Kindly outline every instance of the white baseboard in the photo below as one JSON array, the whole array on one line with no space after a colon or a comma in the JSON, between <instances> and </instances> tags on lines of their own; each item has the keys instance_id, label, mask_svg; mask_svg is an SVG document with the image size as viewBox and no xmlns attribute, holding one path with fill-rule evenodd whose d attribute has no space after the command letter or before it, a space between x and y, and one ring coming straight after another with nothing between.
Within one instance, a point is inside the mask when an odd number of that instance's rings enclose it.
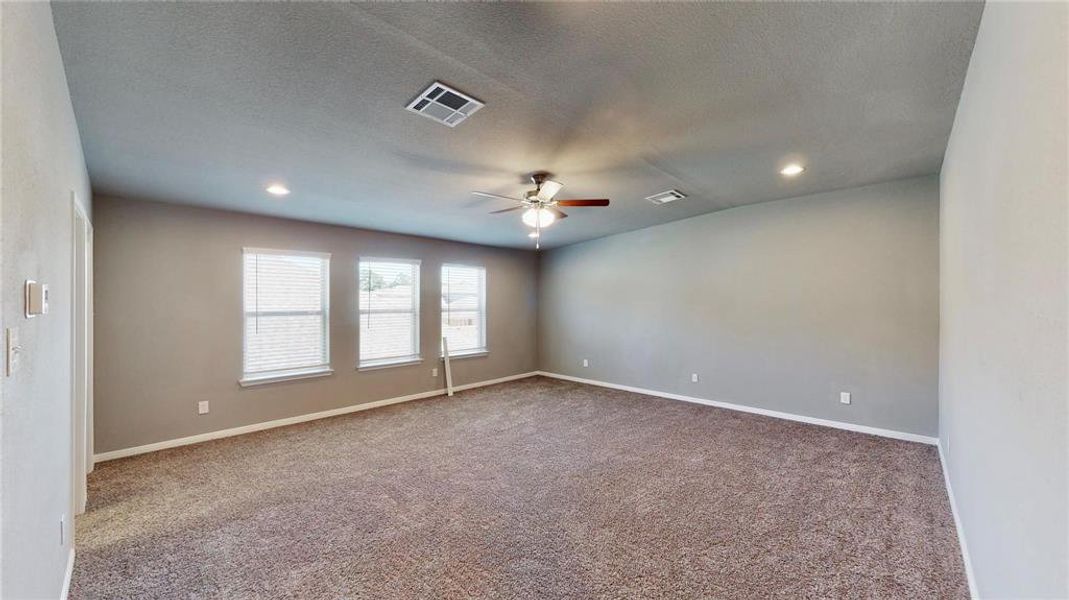
<instances>
[{"instance_id":1,"label":"white baseboard","mask_svg":"<svg viewBox=\"0 0 1069 600\"><path fill-rule=\"evenodd\" d=\"M430 391L364 403L313 413L221 430L129 448L95 454L94 461L101 462L177 447L279 427L392 405L446 394L446 389L436 389ZM461 391L536 376L538 372L528 372L495 379L454 386L454 391Z\"/></svg>"},{"instance_id":2,"label":"white baseboard","mask_svg":"<svg viewBox=\"0 0 1069 600\"><path fill-rule=\"evenodd\" d=\"M976 599L980 598L977 588L964 530L959 514L956 501L951 482L948 463L942 443L938 443L939 454L947 491L963 561L971 598Z\"/></svg>"},{"instance_id":3,"label":"white baseboard","mask_svg":"<svg viewBox=\"0 0 1069 600\"><path fill-rule=\"evenodd\" d=\"M61 593L59 597L60 600L67 600L69 596L69 593L72 577L75 558L75 549L72 547L69 552L68 557L63 585Z\"/></svg>"},{"instance_id":4,"label":"white baseboard","mask_svg":"<svg viewBox=\"0 0 1069 600\"><path fill-rule=\"evenodd\" d=\"M727 409L822 426L896 439L933 445L938 445L938 438L910 433L818 418L748 406L734 403L706 399L589 379L549 372L539 371L538 375L564 380L681 401Z\"/></svg>"}]
</instances>

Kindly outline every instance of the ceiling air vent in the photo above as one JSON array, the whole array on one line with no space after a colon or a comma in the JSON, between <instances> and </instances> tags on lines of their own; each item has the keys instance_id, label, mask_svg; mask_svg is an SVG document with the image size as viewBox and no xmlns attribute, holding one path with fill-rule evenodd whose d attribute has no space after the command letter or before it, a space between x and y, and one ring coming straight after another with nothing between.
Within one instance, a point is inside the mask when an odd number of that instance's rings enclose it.
<instances>
[{"instance_id":1,"label":"ceiling air vent","mask_svg":"<svg viewBox=\"0 0 1069 600\"><path fill-rule=\"evenodd\" d=\"M644 198L648 201L656 205L661 205L676 201L687 197L680 191L672 189Z\"/></svg>"},{"instance_id":2,"label":"ceiling air vent","mask_svg":"<svg viewBox=\"0 0 1069 600\"><path fill-rule=\"evenodd\" d=\"M427 88L417 97L407 105L406 109L446 125L453 128L484 106L483 103L459 91L436 81Z\"/></svg>"}]
</instances>

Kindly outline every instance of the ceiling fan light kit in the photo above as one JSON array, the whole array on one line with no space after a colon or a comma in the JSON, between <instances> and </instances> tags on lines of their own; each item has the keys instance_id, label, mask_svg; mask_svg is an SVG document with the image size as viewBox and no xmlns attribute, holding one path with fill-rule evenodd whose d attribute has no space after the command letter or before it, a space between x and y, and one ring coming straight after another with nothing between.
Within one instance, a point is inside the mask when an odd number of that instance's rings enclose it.
<instances>
[{"instance_id":1,"label":"ceiling fan light kit","mask_svg":"<svg viewBox=\"0 0 1069 600\"><path fill-rule=\"evenodd\" d=\"M552 212L545 208L529 208L523 214L521 218L525 225L534 228L545 228L550 226L556 221L556 217Z\"/></svg>"},{"instance_id":2,"label":"ceiling fan light kit","mask_svg":"<svg viewBox=\"0 0 1069 600\"><path fill-rule=\"evenodd\" d=\"M556 207L561 206L584 207L603 207L609 205L609 199L577 199L555 200L555 196L564 187L562 183L549 179L550 174L543 171L531 173L530 178L536 187L524 193L522 198L477 191L471 192L475 195L514 202L520 205L498 210L491 211L491 215L525 209L521 216L522 223L536 230L528 236L534 239L536 249L540 249L541 230L568 216Z\"/></svg>"}]
</instances>

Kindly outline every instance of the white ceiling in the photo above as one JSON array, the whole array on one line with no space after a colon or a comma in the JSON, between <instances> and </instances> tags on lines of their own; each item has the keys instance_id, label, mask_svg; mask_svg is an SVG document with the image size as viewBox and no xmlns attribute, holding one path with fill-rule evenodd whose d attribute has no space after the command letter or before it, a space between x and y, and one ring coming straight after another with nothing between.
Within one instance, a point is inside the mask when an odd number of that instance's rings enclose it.
<instances>
[{"instance_id":1,"label":"white ceiling","mask_svg":"<svg viewBox=\"0 0 1069 600\"><path fill-rule=\"evenodd\" d=\"M518 195L523 173L546 168L567 185L558 197L610 197L610 208L569 208L572 217L545 231L544 246L557 246L735 206L939 171L982 8L980 3L455 4L230 3L54 3L54 18L95 193L177 202L505 246L530 246L517 214L487 215L507 202L471 197L470 189ZM405 104L437 78L485 102L486 107L454 130L404 110ZM658 208L644 196L677 187L691 198ZM788 160L802 160L809 170L787 181L777 171ZM294 192L282 200L263 193L266 183L284 180Z\"/></svg>"}]
</instances>

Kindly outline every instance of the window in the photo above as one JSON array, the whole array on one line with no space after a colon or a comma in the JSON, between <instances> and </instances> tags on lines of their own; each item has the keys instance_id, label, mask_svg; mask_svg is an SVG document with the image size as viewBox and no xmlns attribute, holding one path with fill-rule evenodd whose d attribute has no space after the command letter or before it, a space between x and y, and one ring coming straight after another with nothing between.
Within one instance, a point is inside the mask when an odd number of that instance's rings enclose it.
<instances>
[{"instance_id":1,"label":"window","mask_svg":"<svg viewBox=\"0 0 1069 600\"><path fill-rule=\"evenodd\" d=\"M359 367L364 368L409 363L420 360L419 331L419 284L420 264L418 260L362 258L358 264L359 354Z\"/></svg>"},{"instance_id":2,"label":"window","mask_svg":"<svg viewBox=\"0 0 1069 600\"><path fill-rule=\"evenodd\" d=\"M329 254L245 248L244 253L244 374L241 383L247 385L330 373L329 360Z\"/></svg>"},{"instance_id":3,"label":"window","mask_svg":"<svg viewBox=\"0 0 1069 600\"><path fill-rule=\"evenodd\" d=\"M442 334L447 339L450 356L457 355L483 353L487 351L486 334L485 269L481 267L447 264L442 266L441 290L442 294L442 314L441 318Z\"/></svg>"}]
</instances>

